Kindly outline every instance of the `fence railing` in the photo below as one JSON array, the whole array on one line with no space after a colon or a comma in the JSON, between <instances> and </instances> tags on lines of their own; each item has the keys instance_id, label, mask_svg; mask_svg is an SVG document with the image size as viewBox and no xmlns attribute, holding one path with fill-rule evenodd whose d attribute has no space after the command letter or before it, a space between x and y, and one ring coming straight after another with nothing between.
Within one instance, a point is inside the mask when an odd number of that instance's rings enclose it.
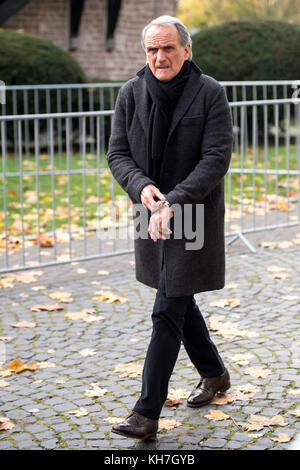
<instances>
[{"instance_id":1,"label":"fence railing","mask_svg":"<svg viewBox=\"0 0 300 470\"><path fill-rule=\"evenodd\" d=\"M106 163L107 138L110 134L113 110L13 115L0 115L2 166L0 177L0 198L2 209L0 213L0 272L12 271L126 253L133 251L132 219L129 199L112 177ZM299 199L300 177L300 100L285 98L234 102L230 103L234 120L234 150L230 168L225 179L226 213L225 232L231 242L240 237L253 252L255 250L246 238L247 233L279 227L300 224L300 206ZM91 129L94 129L94 146L93 152L89 141ZM29 153L26 153L26 135L29 143ZM14 146L9 145L12 137ZM61 133L57 132L59 122Z\"/></svg>"}]
</instances>

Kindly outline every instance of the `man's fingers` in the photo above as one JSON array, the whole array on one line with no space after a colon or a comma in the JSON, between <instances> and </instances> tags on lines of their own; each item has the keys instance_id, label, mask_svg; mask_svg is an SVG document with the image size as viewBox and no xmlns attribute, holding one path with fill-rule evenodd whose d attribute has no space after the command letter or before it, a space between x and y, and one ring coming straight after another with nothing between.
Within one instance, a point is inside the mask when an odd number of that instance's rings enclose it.
<instances>
[{"instance_id":1,"label":"man's fingers","mask_svg":"<svg viewBox=\"0 0 300 470\"><path fill-rule=\"evenodd\" d=\"M143 206L152 211L153 211L157 208L162 204L162 202L166 200L165 196L162 194L156 186L150 184L144 187L141 193L141 201L143 205ZM156 201L155 198L160 200Z\"/></svg>"},{"instance_id":2,"label":"man's fingers","mask_svg":"<svg viewBox=\"0 0 300 470\"><path fill-rule=\"evenodd\" d=\"M154 196L156 196L159 200L164 201L166 200L165 196L160 192L158 188L153 186L153 190Z\"/></svg>"}]
</instances>

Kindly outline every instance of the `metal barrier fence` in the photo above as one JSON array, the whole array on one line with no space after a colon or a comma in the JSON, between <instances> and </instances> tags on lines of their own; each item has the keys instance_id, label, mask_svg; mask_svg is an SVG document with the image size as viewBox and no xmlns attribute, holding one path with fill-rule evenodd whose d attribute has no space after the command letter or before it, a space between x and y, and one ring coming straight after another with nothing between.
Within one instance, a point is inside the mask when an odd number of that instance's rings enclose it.
<instances>
[{"instance_id":1,"label":"metal barrier fence","mask_svg":"<svg viewBox=\"0 0 300 470\"><path fill-rule=\"evenodd\" d=\"M123 82L114 83L106 83L35 85L18 85L5 87L6 103L0 107L1 115L45 114L113 110L118 92ZM280 81L220 81L224 87L230 102L292 98L300 84L300 81L284 80ZM58 119L53 130L54 140L54 147L58 153L62 154L63 132L62 120ZM23 153L28 157L34 146L34 142L30 135L28 120L24 122ZM95 153L96 139L94 122L91 118L87 123L87 144L90 152ZM11 125L11 129L7 143L8 147L14 150L14 155L18 155L17 125L15 120ZM46 147L48 152L50 151L48 135L50 130L47 122L40 131L41 146ZM101 121L101 150L105 147L109 134L109 129L104 133L103 121ZM70 130L74 134L73 139L76 143L80 137L78 129ZM233 112L234 125L236 126L236 108ZM245 136L247 140L247 130Z\"/></svg>"},{"instance_id":2,"label":"metal barrier fence","mask_svg":"<svg viewBox=\"0 0 300 470\"><path fill-rule=\"evenodd\" d=\"M0 116L1 136L2 170L0 174L0 195L3 210L0 214L0 272L13 271L133 252L132 224L130 201L118 184L114 181L106 164L105 153L113 115L113 110L13 115ZM255 100L230 103L234 120L234 151L230 168L225 180L226 204L226 236L233 241L238 237L246 243L250 250L255 251L245 235L250 232L300 224L299 188L300 184L300 99ZM94 152L88 140L90 128L94 129ZM25 150L26 131L30 144L29 155ZM55 135L59 122L61 126L61 135ZM13 136L15 148L10 146L9 136ZM46 140L40 141L45 134Z\"/></svg>"}]
</instances>

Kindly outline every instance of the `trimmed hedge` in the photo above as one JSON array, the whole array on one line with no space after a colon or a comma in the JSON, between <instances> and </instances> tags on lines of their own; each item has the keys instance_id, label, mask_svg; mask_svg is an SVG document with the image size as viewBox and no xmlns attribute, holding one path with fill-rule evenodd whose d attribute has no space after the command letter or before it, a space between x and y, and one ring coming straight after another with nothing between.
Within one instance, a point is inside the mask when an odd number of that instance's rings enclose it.
<instances>
[{"instance_id":1,"label":"trimmed hedge","mask_svg":"<svg viewBox=\"0 0 300 470\"><path fill-rule=\"evenodd\" d=\"M258 21L254 22L232 22L212 27L204 28L193 36L193 58L204 73L212 76L219 81L258 80L292 80L299 79L300 69L300 55L299 51L300 37L300 25L273 21Z\"/></svg>"},{"instance_id":2,"label":"trimmed hedge","mask_svg":"<svg viewBox=\"0 0 300 470\"><path fill-rule=\"evenodd\" d=\"M0 59L0 78L8 85L56 84L55 83L65 84L68 83L83 83L86 79L85 75L80 65L70 54L56 46L51 41L30 35L7 30L0 32L0 48L1 52Z\"/></svg>"}]
</instances>

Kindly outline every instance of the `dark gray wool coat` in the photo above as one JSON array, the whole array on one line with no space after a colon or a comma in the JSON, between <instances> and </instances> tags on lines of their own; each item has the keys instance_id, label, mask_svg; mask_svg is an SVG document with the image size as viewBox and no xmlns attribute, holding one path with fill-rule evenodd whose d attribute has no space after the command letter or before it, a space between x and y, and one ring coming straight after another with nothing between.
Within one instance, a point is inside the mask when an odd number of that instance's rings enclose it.
<instances>
[{"instance_id":1,"label":"dark gray wool coat","mask_svg":"<svg viewBox=\"0 0 300 470\"><path fill-rule=\"evenodd\" d=\"M140 203L140 192L146 184L155 184L171 204L178 204L184 208L184 204L192 204L194 219L196 204L204 204L204 243L201 249L193 250L186 250L187 238L176 239L171 235L169 239L155 242L148 235L148 239L135 239L136 280L157 289L160 276L163 254L166 267L166 295L172 297L185 296L204 291L223 289L225 282L224 204L224 178L230 163L232 148L232 124L231 113L224 89L215 79L202 73L200 69L193 63L190 77L174 111L165 149L159 182L154 182L146 175L147 167L147 130L150 105L144 77L138 76L128 81L120 90L116 104L112 133L110 139L107 160L113 175L134 203Z\"/></svg>"}]
</instances>

